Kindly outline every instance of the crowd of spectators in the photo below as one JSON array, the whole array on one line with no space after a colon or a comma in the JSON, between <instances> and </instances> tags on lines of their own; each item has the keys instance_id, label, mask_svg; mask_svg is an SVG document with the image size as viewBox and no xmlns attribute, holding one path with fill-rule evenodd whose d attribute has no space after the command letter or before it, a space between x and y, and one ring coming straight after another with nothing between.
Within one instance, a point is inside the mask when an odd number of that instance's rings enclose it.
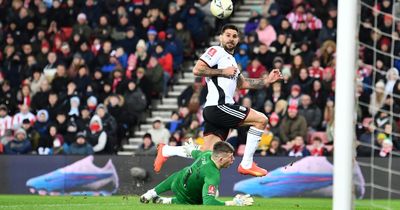
<instances>
[{"instance_id":1,"label":"crowd of spectators","mask_svg":"<svg viewBox=\"0 0 400 210\"><path fill-rule=\"evenodd\" d=\"M266 0L264 5L254 7L248 20L245 24L241 42L238 46L234 56L241 68L243 74L251 78L259 78L274 68L281 69L284 79L261 90L237 91L236 101L244 106L251 107L269 116L269 125L265 130L259 145L259 154L265 156L306 156L310 155L319 156L332 155L333 147L335 87L337 0L294 0L290 2L282 0ZM357 76L357 101L356 148L358 157L375 155L385 157L394 151L397 156L400 149L399 128L400 99L399 60L391 55L398 56L400 51L400 21L395 21L395 17L400 18L400 4L387 0L381 0L375 5L375 1L362 1L361 19L359 32L360 44L359 69L355 69ZM166 123L166 128L162 128L157 121L149 132L151 134L157 130L157 138L152 140L157 144L161 142L175 145L192 136L200 145L203 140L201 107L204 103L207 90L203 80L197 79L195 83L187 88L178 99L179 109L171 115L171 122ZM243 154L248 127L240 127L229 134L228 140L237 148L237 154ZM164 134L160 140L160 133Z\"/></svg>"},{"instance_id":2,"label":"crowd of spectators","mask_svg":"<svg viewBox=\"0 0 400 210\"><path fill-rule=\"evenodd\" d=\"M193 61L193 52L205 45L210 34L214 34L215 20L207 9L208 0L193 1L189 0L166 1L162 0L131 0L119 1L107 0L103 1L89 0L52 0L48 1L34 0L16 0L10 1L0 0L0 101L0 153L11 154L114 154L128 137L133 135L135 126L146 117L146 110L151 109L151 100L165 96L169 87L176 79L185 58Z\"/></svg>"}]
</instances>

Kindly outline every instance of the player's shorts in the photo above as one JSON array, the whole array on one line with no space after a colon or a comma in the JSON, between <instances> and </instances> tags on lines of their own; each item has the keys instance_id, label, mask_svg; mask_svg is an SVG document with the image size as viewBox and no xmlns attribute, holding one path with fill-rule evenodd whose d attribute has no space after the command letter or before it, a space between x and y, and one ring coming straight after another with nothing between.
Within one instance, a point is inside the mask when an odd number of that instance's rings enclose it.
<instances>
[{"instance_id":1,"label":"player's shorts","mask_svg":"<svg viewBox=\"0 0 400 210\"><path fill-rule=\"evenodd\" d=\"M204 132L204 136L211 134L218 136L224 141L227 137L231 128L236 128L243 123L245 119L249 113L250 109L246 107L238 105L224 104L225 105L209 106L205 107L203 111L203 115L205 122Z\"/></svg>"}]
</instances>

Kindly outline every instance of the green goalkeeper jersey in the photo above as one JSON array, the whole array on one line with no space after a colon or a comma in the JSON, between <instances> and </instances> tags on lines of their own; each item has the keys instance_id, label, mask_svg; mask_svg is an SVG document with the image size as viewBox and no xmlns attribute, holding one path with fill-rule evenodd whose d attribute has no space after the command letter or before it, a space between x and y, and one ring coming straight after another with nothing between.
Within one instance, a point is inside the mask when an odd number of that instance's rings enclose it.
<instances>
[{"instance_id":1,"label":"green goalkeeper jersey","mask_svg":"<svg viewBox=\"0 0 400 210\"><path fill-rule=\"evenodd\" d=\"M173 184L172 189L175 194L177 199L185 203L192 204L215 205L225 205L225 203L216 199L218 193L218 189L220 182L220 171L215 164L211 159L212 152L210 151L202 152L195 149L192 153L192 157L195 159L194 163L180 171Z\"/></svg>"}]
</instances>

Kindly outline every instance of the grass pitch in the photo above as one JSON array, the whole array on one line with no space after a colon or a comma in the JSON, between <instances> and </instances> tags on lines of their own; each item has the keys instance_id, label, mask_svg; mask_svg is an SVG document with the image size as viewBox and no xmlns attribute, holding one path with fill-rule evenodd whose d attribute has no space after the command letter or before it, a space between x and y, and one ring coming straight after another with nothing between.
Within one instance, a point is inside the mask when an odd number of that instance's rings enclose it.
<instances>
[{"instance_id":1,"label":"grass pitch","mask_svg":"<svg viewBox=\"0 0 400 210\"><path fill-rule=\"evenodd\" d=\"M293 198L275 198L271 199L263 198L255 198L255 205L247 207L232 207L210 206L197 206L177 205L143 204L139 202L139 196L122 196L100 197L68 196L46 196L24 195L0 195L0 210L104 210L155 210L159 209L176 210L201 209L214 210L228 209L231 210L237 209L260 210L327 210L332 208L332 200L330 199ZM396 200L389 203L385 200L375 200L373 206L369 200L358 200L356 203L356 209L364 210L387 209L400 209L400 201Z\"/></svg>"}]
</instances>

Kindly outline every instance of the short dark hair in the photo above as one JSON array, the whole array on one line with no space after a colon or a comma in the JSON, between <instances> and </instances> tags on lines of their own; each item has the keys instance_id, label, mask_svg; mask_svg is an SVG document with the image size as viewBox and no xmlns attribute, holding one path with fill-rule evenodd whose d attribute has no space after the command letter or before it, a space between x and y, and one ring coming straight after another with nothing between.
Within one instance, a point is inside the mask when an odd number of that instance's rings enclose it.
<instances>
[{"instance_id":1,"label":"short dark hair","mask_svg":"<svg viewBox=\"0 0 400 210\"><path fill-rule=\"evenodd\" d=\"M238 27L232 24L228 24L224 25L221 29L221 33L219 34L222 34L227 30L229 29L237 31L238 34L239 32L239 31Z\"/></svg>"},{"instance_id":2,"label":"short dark hair","mask_svg":"<svg viewBox=\"0 0 400 210\"><path fill-rule=\"evenodd\" d=\"M218 155L222 153L234 153L235 150L231 144L227 142L223 141L218 141L220 142L215 143L213 147L213 155Z\"/></svg>"}]
</instances>

